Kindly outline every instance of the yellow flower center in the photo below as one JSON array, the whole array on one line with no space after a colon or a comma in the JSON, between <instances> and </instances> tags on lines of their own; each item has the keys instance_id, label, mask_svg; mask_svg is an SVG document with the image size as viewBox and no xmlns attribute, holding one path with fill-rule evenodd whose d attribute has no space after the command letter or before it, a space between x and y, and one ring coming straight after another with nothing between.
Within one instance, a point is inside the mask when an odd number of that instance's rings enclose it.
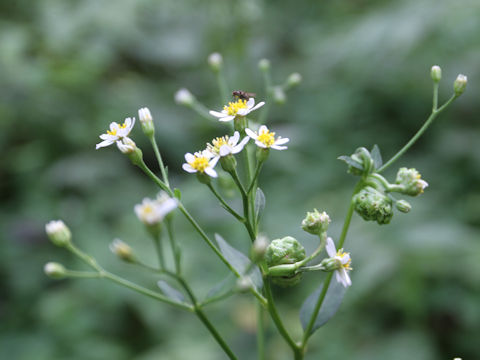
<instances>
[{"instance_id":1,"label":"yellow flower center","mask_svg":"<svg viewBox=\"0 0 480 360\"><path fill-rule=\"evenodd\" d=\"M264 144L265 146L270 147L275 143L275 133L268 130L262 130L262 132L258 135L257 140Z\"/></svg>"},{"instance_id":2,"label":"yellow flower center","mask_svg":"<svg viewBox=\"0 0 480 360\"><path fill-rule=\"evenodd\" d=\"M224 110L226 111L229 116L236 115L237 115L237 113L240 109L247 108L247 101L242 99L237 100L239 101L233 102L229 102L228 105L224 106Z\"/></svg>"},{"instance_id":3,"label":"yellow flower center","mask_svg":"<svg viewBox=\"0 0 480 360\"><path fill-rule=\"evenodd\" d=\"M338 250L336 255L339 259L344 260L342 259L346 256L349 256L349 253L344 252L343 249L343 248ZM352 270L351 263L351 257L344 265L342 262L342 267L346 269L347 270Z\"/></svg>"},{"instance_id":4,"label":"yellow flower center","mask_svg":"<svg viewBox=\"0 0 480 360\"><path fill-rule=\"evenodd\" d=\"M153 211L153 207L150 205L145 205L143 208L143 212L146 214L152 213Z\"/></svg>"},{"instance_id":5,"label":"yellow flower center","mask_svg":"<svg viewBox=\"0 0 480 360\"><path fill-rule=\"evenodd\" d=\"M117 134L117 130L116 128L112 130L107 130L107 134L114 136ZM122 123L124 124L117 126L121 129L125 129L127 125L125 124L127 123Z\"/></svg>"},{"instance_id":6,"label":"yellow flower center","mask_svg":"<svg viewBox=\"0 0 480 360\"><path fill-rule=\"evenodd\" d=\"M209 160L207 157L201 156L199 157L195 156L195 158L190 164L194 169L202 173L203 173L208 166L209 166Z\"/></svg>"},{"instance_id":7,"label":"yellow flower center","mask_svg":"<svg viewBox=\"0 0 480 360\"><path fill-rule=\"evenodd\" d=\"M209 151L215 154L219 154L220 150L220 148L224 145L228 145L229 136L226 136L222 137L218 137L212 140L212 144L207 144L207 147Z\"/></svg>"}]
</instances>

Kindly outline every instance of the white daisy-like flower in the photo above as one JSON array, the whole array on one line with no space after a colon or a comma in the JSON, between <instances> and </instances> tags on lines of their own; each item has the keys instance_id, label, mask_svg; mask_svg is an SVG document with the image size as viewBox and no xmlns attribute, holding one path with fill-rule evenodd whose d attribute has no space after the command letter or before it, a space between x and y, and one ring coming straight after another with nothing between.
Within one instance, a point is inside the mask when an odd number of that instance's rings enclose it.
<instances>
[{"instance_id":1,"label":"white daisy-like flower","mask_svg":"<svg viewBox=\"0 0 480 360\"><path fill-rule=\"evenodd\" d=\"M215 156L213 157L222 157L226 156L230 154L236 154L242 151L244 147L250 139L249 137L245 137L239 144L238 142L240 138L240 133L236 130L231 138L227 135L213 139L212 142L207 144L207 150Z\"/></svg>"},{"instance_id":2,"label":"white daisy-like flower","mask_svg":"<svg viewBox=\"0 0 480 360\"><path fill-rule=\"evenodd\" d=\"M337 251L334 242L330 237L327 238L326 249L327 253L331 258L337 260L341 266L335 270L336 279L340 283L345 287L349 287L352 283L348 273L352 269L350 265L351 263L351 259L349 253L345 253L342 248Z\"/></svg>"},{"instance_id":3,"label":"white daisy-like flower","mask_svg":"<svg viewBox=\"0 0 480 360\"><path fill-rule=\"evenodd\" d=\"M128 136L132 129L135 123L135 118L126 118L123 124L119 124L113 121L110 125L110 129L106 133L99 136L103 141L95 145L97 149L108 146Z\"/></svg>"},{"instance_id":4,"label":"white daisy-like flower","mask_svg":"<svg viewBox=\"0 0 480 360\"><path fill-rule=\"evenodd\" d=\"M219 157L215 157L211 152L207 150L202 150L204 151L197 152L193 154L189 153L185 154L185 158L186 162L182 166L184 170L190 173L197 173L195 172L205 173L211 177L216 178L218 175L214 168L218 161Z\"/></svg>"},{"instance_id":5,"label":"white daisy-like flower","mask_svg":"<svg viewBox=\"0 0 480 360\"><path fill-rule=\"evenodd\" d=\"M208 112L212 115L220 119L218 120L224 122L233 120L234 118L238 116L242 117L247 115L251 112L263 106L266 102L261 102L255 105L255 101L254 98L249 98L248 101L243 99L239 99L234 102L229 102L227 106L226 104L221 112L213 111Z\"/></svg>"},{"instance_id":6,"label":"white daisy-like flower","mask_svg":"<svg viewBox=\"0 0 480 360\"><path fill-rule=\"evenodd\" d=\"M255 140L255 144L259 147L264 148L270 148L278 150L283 150L287 149L287 146L281 146L289 142L289 138L285 138L279 137L275 140L275 132L270 132L266 126L262 125L259 129L258 133L253 131L247 127L245 130L246 134L251 138Z\"/></svg>"},{"instance_id":7,"label":"white daisy-like flower","mask_svg":"<svg viewBox=\"0 0 480 360\"><path fill-rule=\"evenodd\" d=\"M128 137L125 137L120 140L116 142L116 144L119 150L124 154L129 154L134 152L137 148L135 142Z\"/></svg>"},{"instance_id":8,"label":"white daisy-like flower","mask_svg":"<svg viewBox=\"0 0 480 360\"><path fill-rule=\"evenodd\" d=\"M156 199L144 198L141 204L135 205L134 210L136 214L140 221L149 226L155 225L161 222L165 217L169 213L174 210L178 206L178 202L176 199L172 198L167 195L159 195Z\"/></svg>"}]
</instances>

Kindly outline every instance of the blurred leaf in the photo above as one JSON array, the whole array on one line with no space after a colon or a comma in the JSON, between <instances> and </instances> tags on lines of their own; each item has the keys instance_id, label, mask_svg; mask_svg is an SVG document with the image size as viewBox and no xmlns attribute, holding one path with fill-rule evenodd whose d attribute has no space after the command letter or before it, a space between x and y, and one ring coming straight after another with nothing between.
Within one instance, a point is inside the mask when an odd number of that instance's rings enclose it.
<instances>
[{"instance_id":1,"label":"blurred leaf","mask_svg":"<svg viewBox=\"0 0 480 360\"><path fill-rule=\"evenodd\" d=\"M326 294L311 331L312 333L325 324L332 318L337 311L341 303L346 292L346 288L333 278L332 280ZM323 288L323 282L305 301L302 305L300 312L300 319L303 329L305 330L313 313L315 306Z\"/></svg>"},{"instance_id":2,"label":"blurred leaf","mask_svg":"<svg viewBox=\"0 0 480 360\"><path fill-rule=\"evenodd\" d=\"M230 263L237 272L241 275L247 275L247 271L251 279L253 284L257 289L261 289L263 286L263 282L261 274L259 268L255 265L253 265L248 257L241 252L234 248L225 241L219 234L215 234L216 241L219 245L221 252Z\"/></svg>"},{"instance_id":3,"label":"blurred leaf","mask_svg":"<svg viewBox=\"0 0 480 360\"><path fill-rule=\"evenodd\" d=\"M259 188L257 188L256 192L254 208L255 208L255 212L256 222L258 223L259 220L262 214L265 207L266 200L263 191Z\"/></svg>"},{"instance_id":4,"label":"blurred leaf","mask_svg":"<svg viewBox=\"0 0 480 360\"><path fill-rule=\"evenodd\" d=\"M164 294L165 295L176 302L183 303L185 302L185 298L183 294L181 292L174 288L165 281L161 280L157 282L158 286Z\"/></svg>"},{"instance_id":5,"label":"blurred leaf","mask_svg":"<svg viewBox=\"0 0 480 360\"><path fill-rule=\"evenodd\" d=\"M374 162L375 169L379 169L382 165L383 163L381 153L379 148L377 144L375 144L372 149L370 153L372 158Z\"/></svg>"},{"instance_id":6,"label":"blurred leaf","mask_svg":"<svg viewBox=\"0 0 480 360\"><path fill-rule=\"evenodd\" d=\"M344 155L342 156L340 156L336 159L343 161L349 165L360 170L363 170L363 166L362 166L357 162L350 158L352 157Z\"/></svg>"},{"instance_id":7,"label":"blurred leaf","mask_svg":"<svg viewBox=\"0 0 480 360\"><path fill-rule=\"evenodd\" d=\"M205 302L211 299L222 296L229 292L236 284L236 277L232 274L230 273L222 280L215 285L207 294L204 301Z\"/></svg>"}]
</instances>

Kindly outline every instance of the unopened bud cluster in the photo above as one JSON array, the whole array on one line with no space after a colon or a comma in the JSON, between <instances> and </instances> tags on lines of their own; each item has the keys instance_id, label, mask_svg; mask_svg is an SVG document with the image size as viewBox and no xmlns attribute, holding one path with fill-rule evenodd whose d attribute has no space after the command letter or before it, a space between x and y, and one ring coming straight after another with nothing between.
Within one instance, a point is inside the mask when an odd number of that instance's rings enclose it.
<instances>
[{"instance_id":1,"label":"unopened bud cluster","mask_svg":"<svg viewBox=\"0 0 480 360\"><path fill-rule=\"evenodd\" d=\"M110 245L110 249L117 257L123 261L127 262L132 263L136 261L131 247L120 239L115 239Z\"/></svg>"},{"instance_id":2,"label":"unopened bud cluster","mask_svg":"<svg viewBox=\"0 0 480 360\"><path fill-rule=\"evenodd\" d=\"M408 169L409 168L400 168L397 174L396 180L396 184L401 185L403 188L401 192L404 194L411 196L416 196L424 192L424 188L428 187L428 183L421 179L421 175L416 169L412 168Z\"/></svg>"},{"instance_id":3,"label":"unopened bud cluster","mask_svg":"<svg viewBox=\"0 0 480 360\"><path fill-rule=\"evenodd\" d=\"M290 236L283 237L285 238L273 240L268 247L265 254L265 261L269 268L269 275L272 276L272 280L279 285L286 286L292 286L299 282L301 278L301 273L296 273L296 268L293 264L306 258L305 248L294 238Z\"/></svg>"},{"instance_id":4,"label":"unopened bud cluster","mask_svg":"<svg viewBox=\"0 0 480 360\"><path fill-rule=\"evenodd\" d=\"M378 224L388 224L393 216L392 200L387 196L381 192L372 187L366 187L354 196L355 209L358 214L361 215L364 220L371 221L377 221Z\"/></svg>"},{"instance_id":5,"label":"unopened bud cluster","mask_svg":"<svg viewBox=\"0 0 480 360\"><path fill-rule=\"evenodd\" d=\"M330 218L326 212L321 213L316 209L312 212L307 212L306 216L303 220L301 225L303 230L311 234L315 235L319 235L327 231L330 222L331 222Z\"/></svg>"}]
</instances>

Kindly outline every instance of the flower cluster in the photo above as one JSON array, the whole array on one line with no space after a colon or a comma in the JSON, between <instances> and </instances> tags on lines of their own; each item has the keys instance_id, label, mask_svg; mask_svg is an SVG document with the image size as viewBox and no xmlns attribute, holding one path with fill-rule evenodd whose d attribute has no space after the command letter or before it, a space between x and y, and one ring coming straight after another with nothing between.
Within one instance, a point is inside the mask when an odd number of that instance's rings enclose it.
<instances>
[{"instance_id":1,"label":"flower cluster","mask_svg":"<svg viewBox=\"0 0 480 360\"><path fill-rule=\"evenodd\" d=\"M158 224L162 222L165 217L178 206L178 201L175 199L170 197L164 192L160 192L156 199L144 198L141 204L135 205L134 210L139 220L147 226L153 226Z\"/></svg>"}]
</instances>

